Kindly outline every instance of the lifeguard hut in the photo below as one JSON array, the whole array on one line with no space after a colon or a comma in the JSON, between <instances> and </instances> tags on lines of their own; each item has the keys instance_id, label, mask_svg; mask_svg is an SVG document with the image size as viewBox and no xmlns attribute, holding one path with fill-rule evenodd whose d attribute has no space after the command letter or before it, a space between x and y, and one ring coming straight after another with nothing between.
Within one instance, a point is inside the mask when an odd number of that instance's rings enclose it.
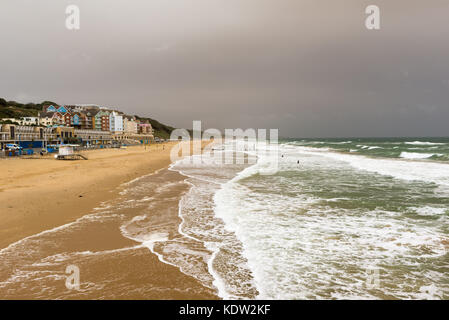
<instances>
[{"instance_id":1,"label":"lifeguard hut","mask_svg":"<svg viewBox=\"0 0 449 320\"><path fill-rule=\"evenodd\" d=\"M58 160L89 160L83 155L75 153L75 148L79 146L77 145L60 145L59 148L59 153L54 157Z\"/></svg>"}]
</instances>

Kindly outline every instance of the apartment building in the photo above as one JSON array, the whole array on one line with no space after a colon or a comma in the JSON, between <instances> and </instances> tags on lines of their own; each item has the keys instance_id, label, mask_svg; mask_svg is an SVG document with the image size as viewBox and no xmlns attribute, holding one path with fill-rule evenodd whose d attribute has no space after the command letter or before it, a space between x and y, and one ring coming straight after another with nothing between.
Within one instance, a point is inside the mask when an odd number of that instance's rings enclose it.
<instances>
[{"instance_id":1,"label":"apartment building","mask_svg":"<svg viewBox=\"0 0 449 320\"><path fill-rule=\"evenodd\" d=\"M150 125L149 121L143 121L139 123L138 124L138 133L140 134L144 134L153 135L153 130L151 124Z\"/></svg>"},{"instance_id":2,"label":"apartment building","mask_svg":"<svg viewBox=\"0 0 449 320\"><path fill-rule=\"evenodd\" d=\"M109 118L110 123L109 124L109 130L114 134L119 134L123 133L124 129L123 126L123 116L117 112L116 111L112 111L114 112L110 113Z\"/></svg>"},{"instance_id":3,"label":"apartment building","mask_svg":"<svg viewBox=\"0 0 449 320\"><path fill-rule=\"evenodd\" d=\"M20 124L26 126L31 126L33 125L38 126L40 124L39 117L22 117L21 120Z\"/></svg>"},{"instance_id":4,"label":"apartment building","mask_svg":"<svg viewBox=\"0 0 449 320\"><path fill-rule=\"evenodd\" d=\"M125 133L136 134L138 133L138 124L135 117L129 116L124 116L123 119L123 128Z\"/></svg>"},{"instance_id":5,"label":"apartment building","mask_svg":"<svg viewBox=\"0 0 449 320\"><path fill-rule=\"evenodd\" d=\"M103 144L108 142L112 140L112 133L108 132L96 130L74 129L74 137L80 140L81 143L85 145L90 144Z\"/></svg>"},{"instance_id":6,"label":"apartment building","mask_svg":"<svg viewBox=\"0 0 449 320\"><path fill-rule=\"evenodd\" d=\"M95 130L108 131L110 130L110 122L109 118L110 116L110 112L106 110L100 110L95 116Z\"/></svg>"}]
</instances>

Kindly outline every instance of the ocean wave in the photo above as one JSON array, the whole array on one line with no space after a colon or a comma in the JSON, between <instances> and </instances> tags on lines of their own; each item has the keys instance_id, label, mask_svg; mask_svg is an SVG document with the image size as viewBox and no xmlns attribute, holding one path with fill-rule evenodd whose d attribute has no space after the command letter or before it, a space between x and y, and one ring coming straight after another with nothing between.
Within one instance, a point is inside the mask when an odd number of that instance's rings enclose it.
<instances>
[{"instance_id":1,"label":"ocean wave","mask_svg":"<svg viewBox=\"0 0 449 320\"><path fill-rule=\"evenodd\" d=\"M304 154L323 156L344 162L359 170L362 170L393 177L399 179L411 181L415 180L432 183L440 185L449 186L449 164L423 161L413 161L413 159L396 159L372 158L360 155L337 153L339 152L324 152L320 149L315 148L298 146L297 152Z\"/></svg>"},{"instance_id":2,"label":"ocean wave","mask_svg":"<svg viewBox=\"0 0 449 320\"><path fill-rule=\"evenodd\" d=\"M340 142L327 142L330 144L348 144L353 142L351 141L344 141Z\"/></svg>"},{"instance_id":3,"label":"ocean wave","mask_svg":"<svg viewBox=\"0 0 449 320\"><path fill-rule=\"evenodd\" d=\"M358 145L356 146L362 149L370 150L379 149L383 149L383 148L379 146L374 146L362 145Z\"/></svg>"},{"instance_id":4,"label":"ocean wave","mask_svg":"<svg viewBox=\"0 0 449 320\"><path fill-rule=\"evenodd\" d=\"M354 298L377 298L376 294L366 289L363 281L357 281L365 276L365 270L375 266L377 260L381 259L386 265L399 263L409 267L413 265L417 250L420 258L439 258L447 253L444 243L447 239L430 228L417 226L415 222L399 219L401 213L396 212L368 211L359 216L357 209L336 209L319 205L312 199L286 196L275 192L269 193L253 191L247 187L247 183L237 179L226 184L215 196L216 214L224 220L228 228L235 233L244 245L244 254L255 277L255 283L259 292L258 299L309 299L338 297L343 299ZM397 298L418 297L417 293L399 287L390 290L383 288L384 292ZM263 181L257 180L257 185L268 187ZM396 272L391 270L383 270L382 274ZM332 293L326 289L334 283ZM340 201L342 197L327 200ZM352 270L347 275L345 270Z\"/></svg>"},{"instance_id":5,"label":"ocean wave","mask_svg":"<svg viewBox=\"0 0 449 320\"><path fill-rule=\"evenodd\" d=\"M415 141L411 142L404 142L405 144L414 145L445 145L445 143L428 142L418 141Z\"/></svg>"}]
</instances>

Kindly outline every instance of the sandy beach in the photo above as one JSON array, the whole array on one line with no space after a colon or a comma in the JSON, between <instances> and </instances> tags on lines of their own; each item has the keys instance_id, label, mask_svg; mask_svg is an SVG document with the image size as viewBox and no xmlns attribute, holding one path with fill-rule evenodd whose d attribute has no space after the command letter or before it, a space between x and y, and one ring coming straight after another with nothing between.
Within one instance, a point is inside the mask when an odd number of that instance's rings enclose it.
<instances>
[{"instance_id":1,"label":"sandy beach","mask_svg":"<svg viewBox=\"0 0 449 320\"><path fill-rule=\"evenodd\" d=\"M114 201L120 194L127 182L168 167L170 163L170 151L175 143L167 143L148 146L135 146L124 149L111 149L84 151L89 160L85 161L57 161L50 157L39 159L0 159L0 246L6 258L12 260L0 267L0 280L6 280L13 275L13 267L25 264L23 256L13 256L7 252L19 252L13 248L29 243L23 239L66 224L71 223L92 212L106 202ZM120 226L114 222L98 231L81 231L68 241L62 236L55 239L54 244L60 240L64 251L83 252L109 252L114 254L105 259L95 262L89 261L89 266L83 275L92 283L105 282L105 277L122 279L114 282L115 290L97 290L95 294L82 292L67 292L62 281L58 282L59 290L34 296L33 290L14 290L31 283L19 282L6 290L0 289L0 298L20 299L24 298L127 299L204 299L217 298L212 290L203 287L197 280L182 273L177 268L159 261L157 256L144 247L140 248L137 243L118 234ZM158 202L156 212L173 212L162 217L176 230L179 223L177 219L177 189L167 196L167 200ZM42 257L54 255L59 251L42 246ZM130 283L136 284L136 291L129 290L123 291L120 286L131 288ZM129 248L133 249L131 255L125 259L120 259L120 255L126 254ZM65 269L61 267L53 272L63 274ZM84 263L78 259L77 263Z\"/></svg>"},{"instance_id":2,"label":"sandy beach","mask_svg":"<svg viewBox=\"0 0 449 320\"><path fill-rule=\"evenodd\" d=\"M128 147L127 149L109 149L86 151L82 152L89 157L89 161L57 161L50 156L43 159L24 159L0 160L0 222L0 248L4 247L27 236L67 223L87 213L102 202L112 198L119 192L118 188L121 184L168 166L170 162L169 156L170 144L164 150L162 145L143 146Z\"/></svg>"}]
</instances>

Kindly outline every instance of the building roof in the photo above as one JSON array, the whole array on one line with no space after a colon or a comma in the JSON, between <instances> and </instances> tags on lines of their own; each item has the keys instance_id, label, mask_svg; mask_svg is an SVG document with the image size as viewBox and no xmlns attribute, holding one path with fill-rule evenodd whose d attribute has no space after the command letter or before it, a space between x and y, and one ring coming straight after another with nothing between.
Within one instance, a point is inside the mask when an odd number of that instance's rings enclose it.
<instances>
[{"instance_id":1,"label":"building roof","mask_svg":"<svg viewBox=\"0 0 449 320\"><path fill-rule=\"evenodd\" d=\"M52 118L54 114L54 112L40 112L39 114L39 118L44 118L49 117L47 118Z\"/></svg>"}]
</instances>

